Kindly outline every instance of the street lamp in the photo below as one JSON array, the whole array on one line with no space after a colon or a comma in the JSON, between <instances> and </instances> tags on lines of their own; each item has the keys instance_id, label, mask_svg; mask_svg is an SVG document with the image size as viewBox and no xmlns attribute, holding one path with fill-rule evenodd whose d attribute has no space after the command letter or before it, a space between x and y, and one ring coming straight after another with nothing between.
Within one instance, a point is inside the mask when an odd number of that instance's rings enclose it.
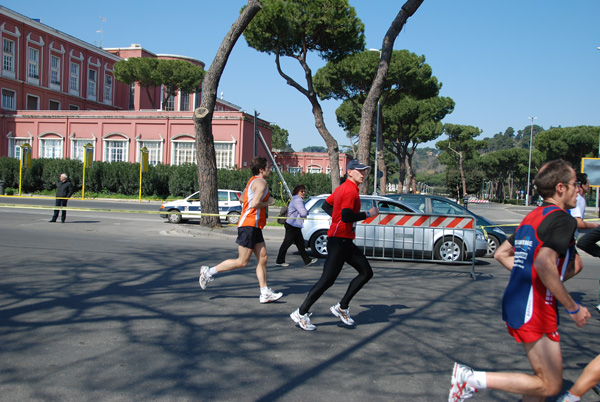
<instances>
[{"instance_id":1,"label":"street lamp","mask_svg":"<svg viewBox=\"0 0 600 402\"><path fill-rule=\"evenodd\" d=\"M531 163L532 148L533 128L533 120L537 119L537 117L527 117L532 120L531 121L531 132L530 136L529 157L528 171L527 184L526 205L527 206L529 206L529 201L530 183Z\"/></svg>"},{"instance_id":2,"label":"street lamp","mask_svg":"<svg viewBox=\"0 0 600 402\"><path fill-rule=\"evenodd\" d=\"M380 106L380 102L378 99L377 108L376 133L376 147L375 152L374 175L374 186L373 195L377 195L378 166L378 159L379 137L380 133L379 126ZM372 48L369 49L369 51L375 51L379 52L381 59L381 50Z\"/></svg>"}]
</instances>

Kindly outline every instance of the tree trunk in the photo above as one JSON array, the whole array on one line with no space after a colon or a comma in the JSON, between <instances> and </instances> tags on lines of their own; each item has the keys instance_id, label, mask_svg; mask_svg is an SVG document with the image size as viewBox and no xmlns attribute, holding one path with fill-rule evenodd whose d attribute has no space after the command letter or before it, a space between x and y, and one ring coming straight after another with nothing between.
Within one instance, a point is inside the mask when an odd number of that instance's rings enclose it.
<instances>
[{"instance_id":1,"label":"tree trunk","mask_svg":"<svg viewBox=\"0 0 600 402\"><path fill-rule=\"evenodd\" d=\"M414 172L412 168L412 155L408 154L405 160L405 165L407 181L408 184L412 190L413 193L417 192L416 191L416 184Z\"/></svg>"},{"instance_id":2,"label":"tree trunk","mask_svg":"<svg viewBox=\"0 0 600 402\"><path fill-rule=\"evenodd\" d=\"M376 155L378 162L378 170L382 172L382 176L379 180L379 193L385 196L387 193L387 169L384 156L383 143L384 142L382 133L376 133L376 135L379 135L378 147L376 150ZM379 130L381 131L383 121L382 116L382 109L380 106L378 120L379 118ZM374 172L374 180L377 180L377 176L378 172Z\"/></svg>"},{"instance_id":3,"label":"tree trunk","mask_svg":"<svg viewBox=\"0 0 600 402\"><path fill-rule=\"evenodd\" d=\"M463 155L461 151L459 154L459 168L461 179L463 194L463 196L468 193L467 192L466 181L464 172L463 163Z\"/></svg>"},{"instance_id":4,"label":"tree trunk","mask_svg":"<svg viewBox=\"0 0 600 402\"><path fill-rule=\"evenodd\" d=\"M157 108L155 104L155 102L150 92L149 87L145 87L147 95L153 108L157 110Z\"/></svg>"},{"instance_id":5,"label":"tree trunk","mask_svg":"<svg viewBox=\"0 0 600 402\"><path fill-rule=\"evenodd\" d=\"M335 138L330 133L326 127L324 121L322 108L318 102L314 90L309 98L312 105L312 110L315 120L315 126L327 145L330 167L330 175L332 187L332 193L340 184L339 146Z\"/></svg>"},{"instance_id":6,"label":"tree trunk","mask_svg":"<svg viewBox=\"0 0 600 402\"><path fill-rule=\"evenodd\" d=\"M216 156L212 131L212 119L216 101L218 84L229 56L235 44L244 30L262 7L260 0L249 0L248 5L244 9L223 40L215 57L203 80L202 89L202 100L199 108L194 111L194 120L196 140L196 158L198 170L199 199L202 207L202 213L212 215L210 216L202 215L199 225L211 227L220 227L220 223L218 207L218 192Z\"/></svg>"},{"instance_id":7,"label":"tree trunk","mask_svg":"<svg viewBox=\"0 0 600 402\"><path fill-rule=\"evenodd\" d=\"M377 103L381 95L384 82L388 72L394 44L395 40L408 18L413 15L424 0L408 0L402 7L386 33L383 40L379 65L375 78L363 105L359 135L358 159L364 163L368 161L371 139L371 135L373 131L373 120L376 110ZM365 180L360 187L360 194L367 194L367 188L368 184ZM374 180L378 180L375 175Z\"/></svg>"},{"instance_id":8,"label":"tree trunk","mask_svg":"<svg viewBox=\"0 0 600 402\"><path fill-rule=\"evenodd\" d=\"M330 165L330 175L332 187L332 193L340 184L339 151L338 143L328 130L325 124L323 116L323 112L314 89L312 77L312 72L306 61L306 51L303 55L296 57L304 71L307 85L306 89L282 71L279 53L276 53L276 68L281 77L285 79L287 84L296 89L306 97L311 104L313 114L315 121L315 126L327 145Z\"/></svg>"}]
</instances>

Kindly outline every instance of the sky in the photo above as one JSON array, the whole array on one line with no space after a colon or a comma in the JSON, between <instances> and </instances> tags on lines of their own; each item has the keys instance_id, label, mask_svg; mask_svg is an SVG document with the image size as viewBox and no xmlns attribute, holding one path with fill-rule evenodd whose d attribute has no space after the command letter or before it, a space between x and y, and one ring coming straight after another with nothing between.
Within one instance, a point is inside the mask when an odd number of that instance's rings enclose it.
<instances>
[{"instance_id":1,"label":"sky","mask_svg":"<svg viewBox=\"0 0 600 402\"><path fill-rule=\"evenodd\" d=\"M456 108L442 122L476 126L483 132L479 139L491 137L511 127L517 130L526 129L532 122L544 128L589 125L600 126L599 100L600 96L600 0L577 0L570 2L553 0L425 0L395 40L394 49L406 49L424 57L443 86L439 95L453 98ZM135 43L156 54L175 54L200 59L209 67L224 37L247 2L240 0L117 1L105 0L98 2L75 0L1 0L3 6L31 18L39 18L44 24L89 43L108 48L129 46ZM326 146L316 128L308 99L286 83L276 70L274 57L250 48L242 36L235 46L220 81L218 95L252 114L256 111L261 118L288 130L290 143L296 152L307 146ZM349 0L365 26L366 48L380 49L384 35L403 4L404 0ZM327 127L342 148L351 143L336 122L335 110L341 103L333 100L321 102ZM299 64L290 60L284 64L284 71L301 84L305 83ZM316 54L309 57L308 62L314 75L325 63Z\"/></svg>"}]
</instances>

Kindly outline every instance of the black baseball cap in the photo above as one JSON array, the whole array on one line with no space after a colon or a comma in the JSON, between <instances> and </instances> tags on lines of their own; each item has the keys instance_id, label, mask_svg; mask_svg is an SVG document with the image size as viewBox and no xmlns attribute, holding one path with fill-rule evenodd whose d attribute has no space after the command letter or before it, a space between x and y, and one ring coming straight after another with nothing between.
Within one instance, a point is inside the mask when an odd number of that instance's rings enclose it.
<instances>
[{"instance_id":1,"label":"black baseball cap","mask_svg":"<svg viewBox=\"0 0 600 402\"><path fill-rule=\"evenodd\" d=\"M355 159L349 162L347 166L347 170L361 170L370 169L371 167L366 165Z\"/></svg>"}]
</instances>

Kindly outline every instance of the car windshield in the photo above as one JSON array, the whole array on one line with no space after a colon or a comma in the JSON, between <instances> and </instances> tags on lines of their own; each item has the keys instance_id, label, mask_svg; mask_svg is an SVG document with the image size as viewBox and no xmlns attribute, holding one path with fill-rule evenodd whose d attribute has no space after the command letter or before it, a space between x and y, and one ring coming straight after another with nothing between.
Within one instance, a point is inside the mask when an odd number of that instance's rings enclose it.
<instances>
[{"instance_id":1,"label":"car windshield","mask_svg":"<svg viewBox=\"0 0 600 402\"><path fill-rule=\"evenodd\" d=\"M191 201L197 201L199 198L199 191L198 191L187 197L186 200Z\"/></svg>"}]
</instances>

